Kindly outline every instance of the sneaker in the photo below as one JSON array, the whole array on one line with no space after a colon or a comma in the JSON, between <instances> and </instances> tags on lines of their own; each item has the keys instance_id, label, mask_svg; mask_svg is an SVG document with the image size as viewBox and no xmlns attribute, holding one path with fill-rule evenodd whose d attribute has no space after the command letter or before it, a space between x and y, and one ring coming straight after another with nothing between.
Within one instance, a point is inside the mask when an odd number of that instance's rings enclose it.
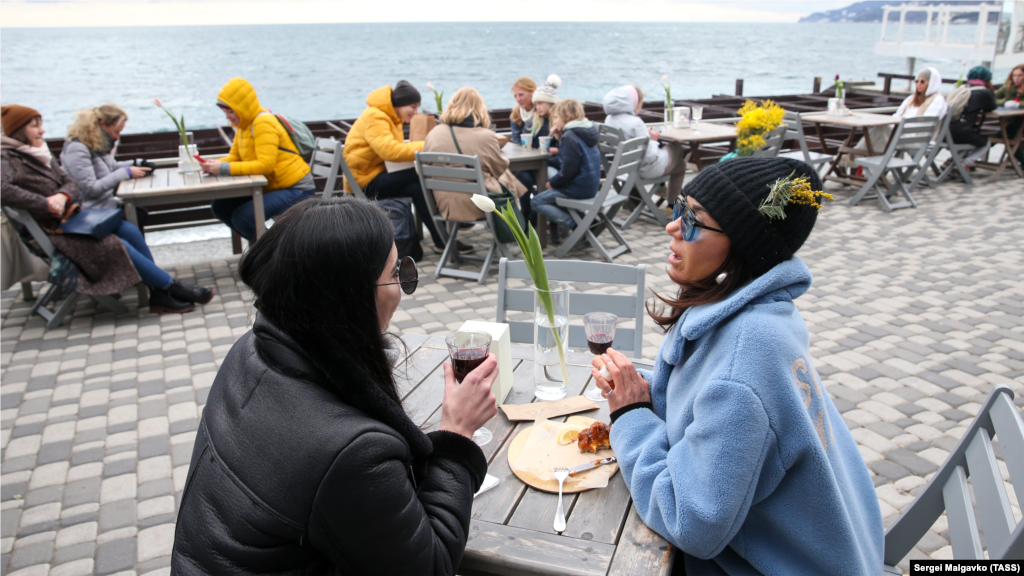
<instances>
[{"instance_id":1,"label":"sneaker","mask_svg":"<svg viewBox=\"0 0 1024 576\"><path fill-rule=\"evenodd\" d=\"M184 284L174 280L168 290L169 294L178 301L195 303L200 304L206 304L210 302L214 296L215 290L211 288Z\"/></svg>"},{"instance_id":2,"label":"sneaker","mask_svg":"<svg viewBox=\"0 0 1024 576\"><path fill-rule=\"evenodd\" d=\"M192 311L195 306L193 303L180 301L171 296L168 291L157 289L150 287L149 307L151 313L163 313L167 312L174 313L184 313Z\"/></svg>"}]
</instances>

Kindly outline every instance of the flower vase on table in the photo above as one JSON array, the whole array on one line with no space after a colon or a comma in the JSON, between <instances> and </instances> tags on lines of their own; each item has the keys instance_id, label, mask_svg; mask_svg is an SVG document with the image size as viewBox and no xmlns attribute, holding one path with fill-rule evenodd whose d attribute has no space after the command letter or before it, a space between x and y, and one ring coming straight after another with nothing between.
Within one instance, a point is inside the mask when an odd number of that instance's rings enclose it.
<instances>
[{"instance_id":1,"label":"flower vase on table","mask_svg":"<svg viewBox=\"0 0 1024 576\"><path fill-rule=\"evenodd\" d=\"M194 143L187 146L183 145L179 145L179 151L178 172L185 174L192 174L200 172L199 162L193 157L198 154L198 147Z\"/></svg>"},{"instance_id":2,"label":"flower vase on table","mask_svg":"<svg viewBox=\"0 0 1024 576\"><path fill-rule=\"evenodd\" d=\"M549 291L534 287L534 372L535 396L541 400L557 400L565 397L567 388L566 376L564 368L564 346L568 337L569 284L562 282L551 282Z\"/></svg>"}]
</instances>

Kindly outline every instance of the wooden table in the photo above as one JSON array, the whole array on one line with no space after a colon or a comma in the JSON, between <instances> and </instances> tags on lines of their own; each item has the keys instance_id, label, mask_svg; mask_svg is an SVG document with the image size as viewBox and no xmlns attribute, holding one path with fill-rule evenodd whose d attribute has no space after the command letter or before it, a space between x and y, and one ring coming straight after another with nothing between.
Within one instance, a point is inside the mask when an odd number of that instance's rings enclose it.
<instances>
[{"instance_id":1,"label":"wooden table","mask_svg":"<svg viewBox=\"0 0 1024 576\"><path fill-rule=\"evenodd\" d=\"M994 170L991 180L998 178L1008 165L1013 169L1018 178L1024 178L1024 171L1014 158L1014 154L1021 144L1024 133L1024 109L1013 109L999 108L994 111L985 113L998 117L1000 128L999 134L989 137L993 144L1004 144L1005 150L999 163L981 162L976 162L975 166ZM1022 119L1015 134L1009 134L1009 124L1015 119Z\"/></svg>"},{"instance_id":2,"label":"wooden table","mask_svg":"<svg viewBox=\"0 0 1024 576\"><path fill-rule=\"evenodd\" d=\"M262 191L267 181L263 175L247 176L222 176L179 173L176 168L158 168L150 176L122 181L116 193L125 203L126 218L134 224L138 224L136 207L154 205L168 204L177 201L201 201L252 195L253 201L257 238L266 231Z\"/></svg>"},{"instance_id":3,"label":"wooden table","mask_svg":"<svg viewBox=\"0 0 1024 576\"><path fill-rule=\"evenodd\" d=\"M705 123L699 124L697 131L689 127L683 128L674 128L670 125L662 124L654 124L662 126L661 138L668 140L690 144L690 161L694 163L698 171L702 169L703 165L698 151L701 144L729 141L730 145L730 151L734 150L737 136L737 129L732 125Z\"/></svg>"},{"instance_id":4,"label":"wooden table","mask_svg":"<svg viewBox=\"0 0 1024 576\"><path fill-rule=\"evenodd\" d=\"M802 120L815 123L823 154L829 154L833 153L828 149L822 130L822 124L841 126L850 128L850 132L846 140L840 147L822 180L831 179L845 184L860 185L864 183L864 179L854 177L850 175L840 176L837 171L842 157L857 152L854 148L859 132L866 142L866 156L873 156L881 154L885 151L874 151L869 134L869 129L876 126L891 126L899 124L900 118L889 115L877 114L862 112L852 112L848 115L843 116L822 113L802 114Z\"/></svg>"},{"instance_id":5,"label":"wooden table","mask_svg":"<svg viewBox=\"0 0 1024 576\"><path fill-rule=\"evenodd\" d=\"M536 187L538 194L544 192L547 181L547 162L553 155L533 148L528 148L508 142L501 149L501 154L510 160L509 170L513 172L523 170L535 172ZM543 216L538 213L538 229L539 239L543 248L547 246L547 231L546 222L541 220Z\"/></svg>"},{"instance_id":6,"label":"wooden table","mask_svg":"<svg viewBox=\"0 0 1024 576\"><path fill-rule=\"evenodd\" d=\"M486 424L495 438L482 448L489 463L488 473L500 479L497 486L475 498L466 552L459 570L460 574L487 574L666 575L670 573L675 550L639 519L620 471L613 476L607 488L563 496L568 528L561 535L554 533L552 527L558 496L529 488L514 475L508 465L507 452L511 439L532 422L510 422L501 410ZM408 335L403 336L410 356L399 370L398 388L406 411L415 423L428 432L438 429L444 385L442 363L449 357L442 333L434 336ZM534 401L532 346L513 345L512 352L515 368L512 388L506 403L521 404ZM569 395L577 395L594 385L590 376L590 354L584 350L568 354ZM607 402L600 402L600 409L580 414L606 422L610 422Z\"/></svg>"}]
</instances>

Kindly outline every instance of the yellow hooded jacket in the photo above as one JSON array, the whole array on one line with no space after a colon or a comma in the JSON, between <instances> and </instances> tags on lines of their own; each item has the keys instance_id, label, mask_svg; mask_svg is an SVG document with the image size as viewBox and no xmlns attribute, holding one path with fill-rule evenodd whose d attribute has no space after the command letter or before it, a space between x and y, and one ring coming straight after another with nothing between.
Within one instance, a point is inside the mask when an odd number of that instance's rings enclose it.
<instances>
[{"instance_id":1,"label":"yellow hooded jacket","mask_svg":"<svg viewBox=\"0 0 1024 576\"><path fill-rule=\"evenodd\" d=\"M276 117L271 114L259 114L266 111L261 107L255 91L249 82L241 78L233 78L225 84L218 95L218 100L231 108L240 117L229 154L220 161L230 163L230 174L235 175L263 175L269 180L264 192L287 188L295 184L309 173L309 167L299 153L287 132Z\"/></svg>"},{"instance_id":2,"label":"yellow hooded jacket","mask_svg":"<svg viewBox=\"0 0 1024 576\"><path fill-rule=\"evenodd\" d=\"M404 143L401 119L397 115L391 102L392 87L385 86L370 93L366 102L368 106L353 125L346 138L344 152L344 158L359 185L364 188L378 175L385 170L384 162L412 162L415 158L415 152L423 150L424 141ZM346 180L346 190L351 190Z\"/></svg>"}]
</instances>

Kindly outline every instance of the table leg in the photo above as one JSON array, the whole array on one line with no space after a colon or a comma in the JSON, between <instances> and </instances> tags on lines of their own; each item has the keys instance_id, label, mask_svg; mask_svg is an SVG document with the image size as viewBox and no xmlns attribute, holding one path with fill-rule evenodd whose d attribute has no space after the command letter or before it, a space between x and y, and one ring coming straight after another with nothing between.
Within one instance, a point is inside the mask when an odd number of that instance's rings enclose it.
<instances>
[{"instance_id":1,"label":"table leg","mask_svg":"<svg viewBox=\"0 0 1024 576\"><path fill-rule=\"evenodd\" d=\"M702 161L699 152L699 143L691 141L690 144L691 154L690 152L690 157L694 164L697 172L701 171L703 167Z\"/></svg>"},{"instance_id":2,"label":"table leg","mask_svg":"<svg viewBox=\"0 0 1024 576\"><path fill-rule=\"evenodd\" d=\"M263 203L262 187L257 186L253 188L253 199L256 233L257 239L263 235L266 231L264 204Z\"/></svg>"},{"instance_id":3,"label":"table leg","mask_svg":"<svg viewBox=\"0 0 1024 576\"><path fill-rule=\"evenodd\" d=\"M1003 156L991 178L993 180L997 179L1008 164L1013 168L1018 177L1024 178L1024 174L1014 158L1014 154L1019 146L1021 141L1021 136L1024 131L1024 122L1022 122L1016 134L1012 139L1009 135L1008 130L1009 119L1005 117L999 117L1000 129L1000 139L1005 149Z\"/></svg>"},{"instance_id":4,"label":"table leg","mask_svg":"<svg viewBox=\"0 0 1024 576\"><path fill-rule=\"evenodd\" d=\"M124 207L126 219L131 223L138 226L138 219L136 207L133 201L130 200L125 202ZM136 286L138 294L138 307L143 307L148 306L148 288L140 282Z\"/></svg>"},{"instance_id":5,"label":"table leg","mask_svg":"<svg viewBox=\"0 0 1024 576\"><path fill-rule=\"evenodd\" d=\"M540 163L536 172L536 185L538 194L542 193L546 191L547 175L547 160L542 160ZM537 231L540 244L542 248L547 248L547 228L546 217L538 211L537 216Z\"/></svg>"}]
</instances>

